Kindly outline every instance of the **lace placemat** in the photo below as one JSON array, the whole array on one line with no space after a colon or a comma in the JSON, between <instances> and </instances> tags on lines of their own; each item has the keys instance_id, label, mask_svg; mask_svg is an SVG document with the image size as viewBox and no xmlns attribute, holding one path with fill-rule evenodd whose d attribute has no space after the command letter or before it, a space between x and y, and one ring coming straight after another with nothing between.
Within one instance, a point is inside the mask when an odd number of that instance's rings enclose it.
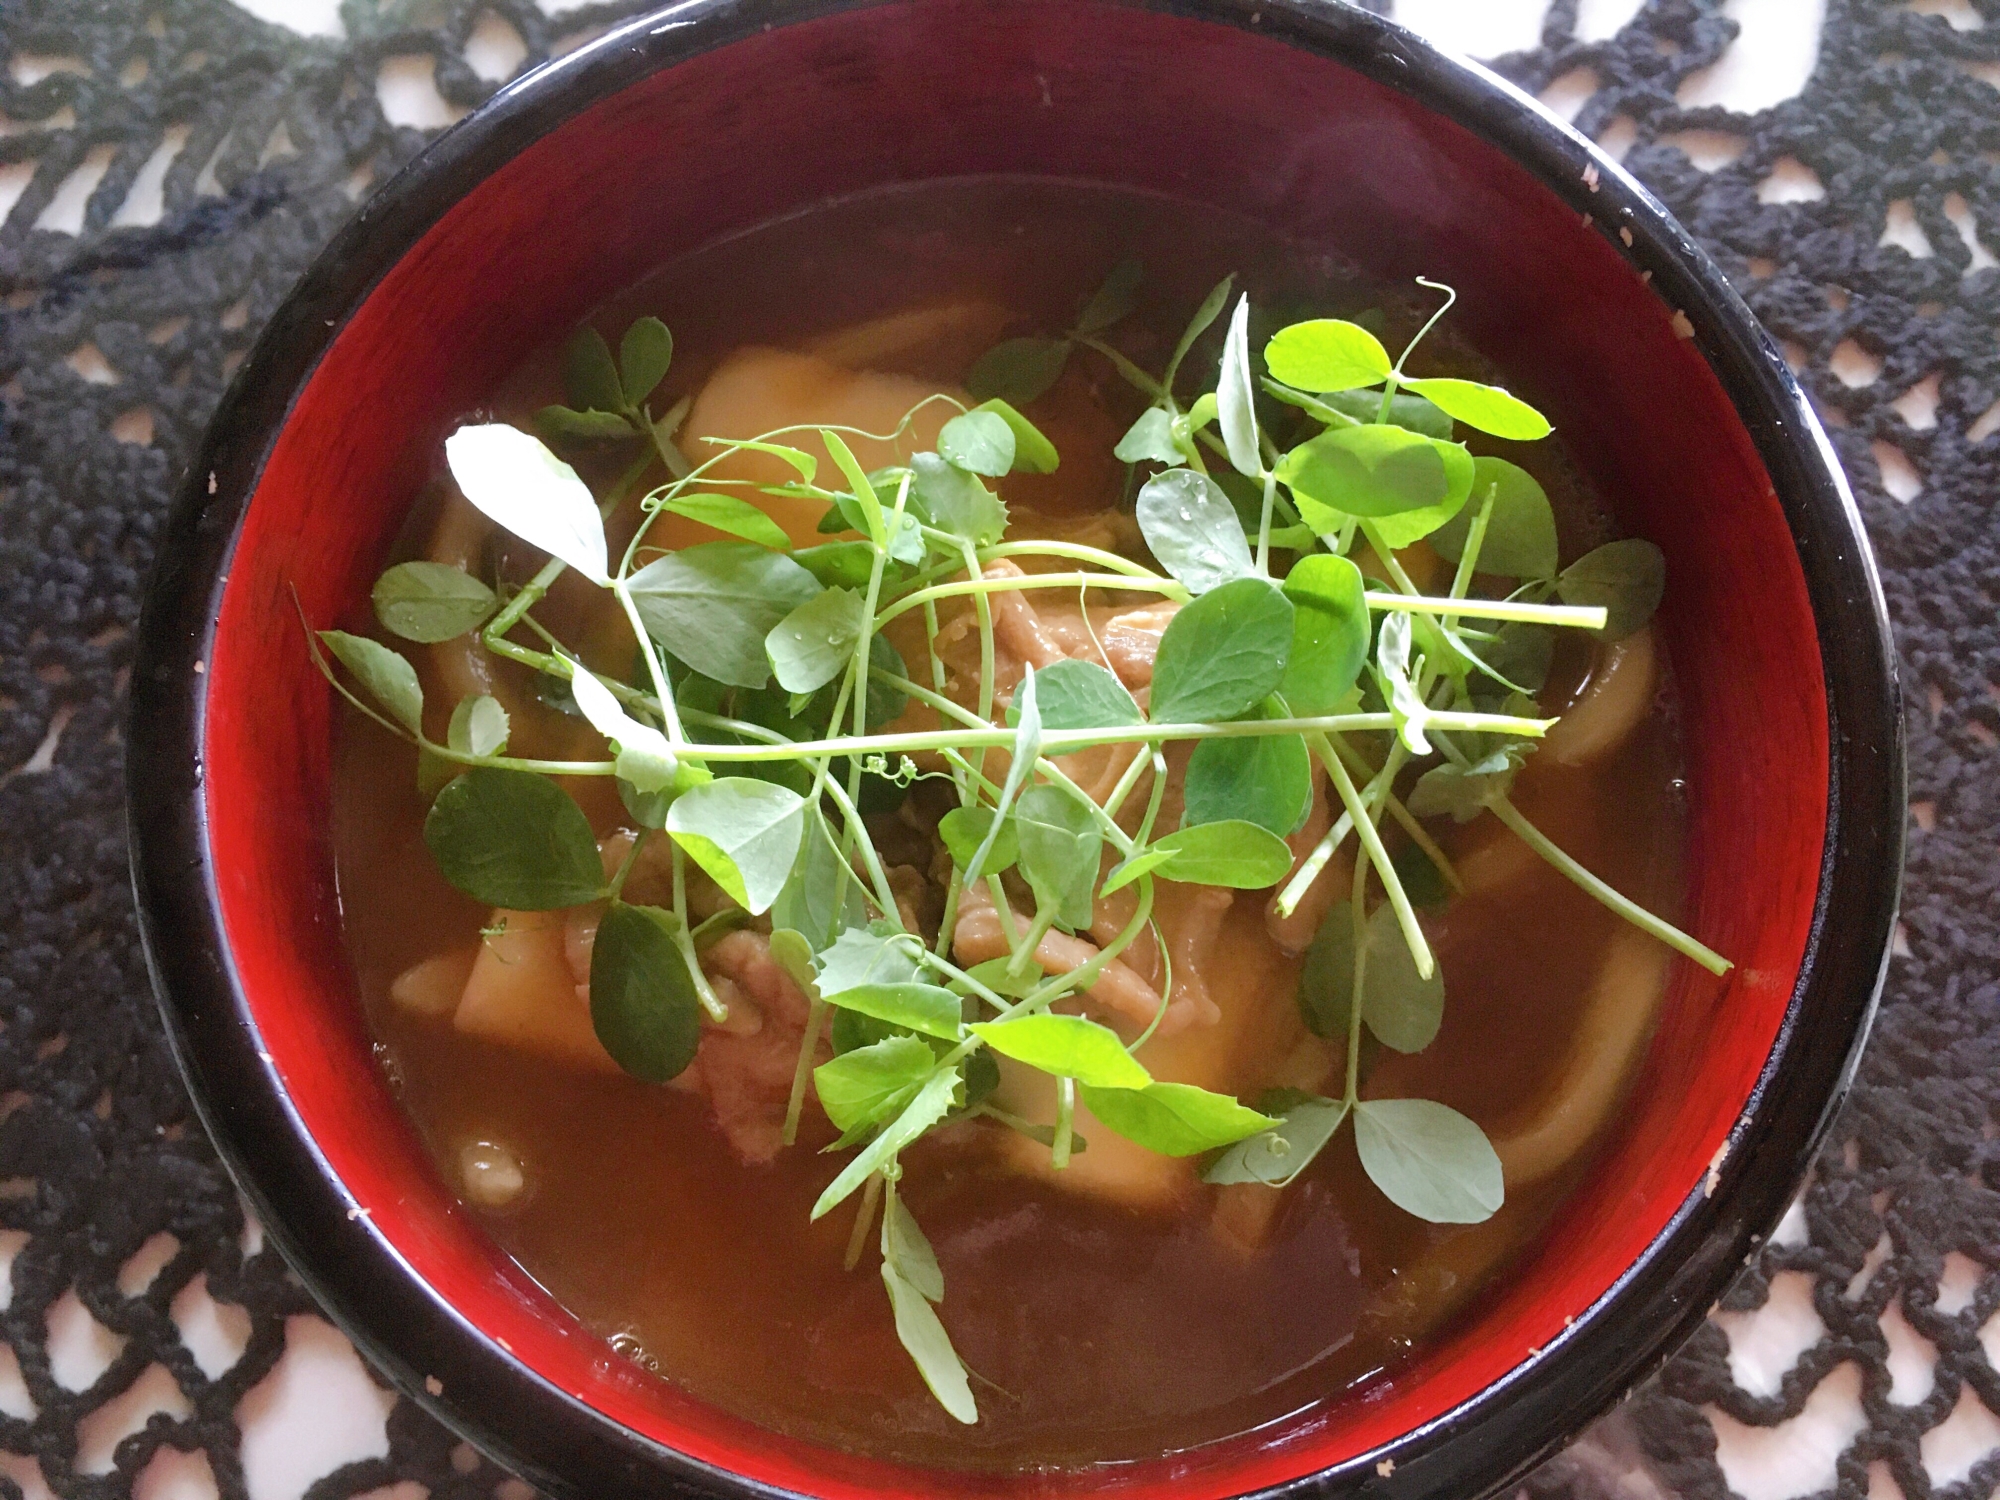
<instances>
[{"instance_id":1,"label":"lace placemat","mask_svg":"<svg viewBox=\"0 0 2000 1500\"><path fill-rule=\"evenodd\" d=\"M596 33L640 4L583 5L552 18L526 0L341 0L342 39L302 37L213 0L0 0L0 830L0 1254L12 1263L0 1285L0 1496L241 1498L262 1487L241 1429L278 1398L286 1351L337 1343L246 1216L189 1111L159 1032L137 943L124 862L120 714L140 592L170 491L235 365L288 286L372 186L506 77ZM1525 1485L1534 1496L1779 1500L1802 1494L1988 1500L2000 1480L2000 718L2000 0L1827 0L1816 71L1798 96L1747 119L1707 103L1753 0L1650 0L1608 40L1583 41L1603 0L1553 0L1540 47L1499 64L1614 149L1702 238L1787 348L1832 426L1880 554L1907 675L1914 822L1904 916L1884 1009L1852 1099L1799 1207L1701 1333L1656 1381ZM468 1500L519 1487L385 1391L387 1456L343 1465L309 1485L308 1500L364 1494Z\"/></svg>"}]
</instances>

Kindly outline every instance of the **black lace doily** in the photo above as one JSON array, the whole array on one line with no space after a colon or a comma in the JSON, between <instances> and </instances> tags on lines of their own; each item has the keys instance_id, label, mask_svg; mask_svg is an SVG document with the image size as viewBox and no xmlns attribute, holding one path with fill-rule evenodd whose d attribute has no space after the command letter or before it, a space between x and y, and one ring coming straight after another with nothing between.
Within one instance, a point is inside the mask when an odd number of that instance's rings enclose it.
<instances>
[{"instance_id":1,"label":"black lace doily","mask_svg":"<svg viewBox=\"0 0 2000 1500\"><path fill-rule=\"evenodd\" d=\"M424 132L385 120L377 89L384 70L433 70L443 118L496 88L465 60L476 26L528 67L643 6L624 0L546 15L527 0L342 0L343 41L303 38L212 0L0 0L0 201L21 190L0 231L0 1254L13 1252L11 1296L0 1302L0 1496L20 1500L19 1475L64 1497L125 1497L161 1448L204 1452L221 1496L247 1495L236 1410L284 1353L287 1319L312 1305L255 1234L189 1110L163 1043L138 946L125 868L120 719L137 603L169 493L235 365L288 286L369 188L424 144ZM1807 1282L1823 1332L1767 1395L1738 1387L1721 1324L1708 1325L1658 1379L1525 1486L1535 1497L1724 1497L1716 1427L1778 1428L1836 1379L1860 1392L1837 1469L1838 1495L1987 1500L2000 1484L2000 1453L1950 1458L2000 1441L2000 1322L1980 1341L2000 1296L2000 505L2000 0L1828 0L1816 71L1801 95L1751 119L1676 101L1737 37L1723 0L1650 0L1611 41L1576 42L1577 0L1554 0L1540 48L1499 65L1525 87L1581 97L1580 128L1630 145L1625 159L1706 244L1799 363L1854 481L1881 560L1906 672L1914 820L1904 912L1884 1008L1852 1097L1804 1198L1805 1231L1769 1244L1724 1304L1722 1321L1763 1304L1777 1278ZM347 1465L312 1485L307 1500L337 1500L410 1479L438 1500L491 1496L503 1478L406 1402L388 1416L389 1457ZM248 1329L241 1357L211 1375L176 1322L186 1296L202 1290ZM82 1391L56 1378L49 1329L81 1306L97 1322L107 1365ZM1914 1352L1932 1367L1914 1399L1895 1369Z\"/></svg>"}]
</instances>

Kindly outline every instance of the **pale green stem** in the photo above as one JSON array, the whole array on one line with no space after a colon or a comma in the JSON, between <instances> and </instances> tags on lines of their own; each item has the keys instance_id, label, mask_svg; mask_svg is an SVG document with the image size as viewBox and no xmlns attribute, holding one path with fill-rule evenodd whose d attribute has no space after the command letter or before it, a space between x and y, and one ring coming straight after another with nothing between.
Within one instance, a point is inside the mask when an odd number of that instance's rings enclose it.
<instances>
[{"instance_id":1,"label":"pale green stem","mask_svg":"<svg viewBox=\"0 0 2000 1500\"><path fill-rule=\"evenodd\" d=\"M1462 893L1464 888L1452 862L1406 805L1391 792L1380 800L1397 823L1430 860L1453 891ZM1336 736L1320 737L1346 762L1350 769L1373 778L1378 772L1342 738Z\"/></svg>"},{"instance_id":2,"label":"pale green stem","mask_svg":"<svg viewBox=\"0 0 2000 1500\"><path fill-rule=\"evenodd\" d=\"M782 1133L783 1145L795 1145L807 1086L812 1072L812 1062L822 1021L827 1008L826 1003L815 995L810 1000L807 1024L796 1062Z\"/></svg>"},{"instance_id":3,"label":"pale green stem","mask_svg":"<svg viewBox=\"0 0 2000 1500\"><path fill-rule=\"evenodd\" d=\"M872 882L878 906L886 918L899 920L894 894L871 838L862 837L856 841ZM846 791L830 777L825 784L825 793L832 798L846 825L851 829L863 831L860 814Z\"/></svg>"},{"instance_id":4,"label":"pale green stem","mask_svg":"<svg viewBox=\"0 0 2000 1500\"><path fill-rule=\"evenodd\" d=\"M1368 858L1373 861L1380 875L1420 977L1427 979L1434 973L1435 962L1415 911L1394 872L1369 809L1365 805L1345 766L1336 755L1328 755L1324 761L1344 804L1354 821L1354 829Z\"/></svg>"},{"instance_id":5,"label":"pale green stem","mask_svg":"<svg viewBox=\"0 0 2000 1500\"><path fill-rule=\"evenodd\" d=\"M1136 786L1139 779L1144 773L1149 763L1148 756L1136 753L1131 763L1106 799L1104 809L1107 815L1115 819L1125 800Z\"/></svg>"},{"instance_id":6,"label":"pale green stem","mask_svg":"<svg viewBox=\"0 0 2000 1500\"><path fill-rule=\"evenodd\" d=\"M1020 556L1057 557L1094 564L1105 571L1128 577L1155 580L1170 589L1179 587L1176 581L1118 554L1084 544L1053 539L999 543L970 552L977 561L976 573L985 563ZM937 580L965 570L965 563L955 560L933 565L905 579L888 597L893 601ZM926 528L927 535L935 535L940 547L966 548L963 538Z\"/></svg>"},{"instance_id":7,"label":"pale green stem","mask_svg":"<svg viewBox=\"0 0 2000 1500\"><path fill-rule=\"evenodd\" d=\"M923 603L959 597L1053 588L1094 588L1152 593L1183 601L1189 596L1185 587L1170 579L1138 578L1116 574L1069 572L992 577L986 576L930 586L899 597L883 608L873 621L876 631L903 613ZM1548 606L1517 606L1545 611ZM1527 618L1510 614L1496 618Z\"/></svg>"},{"instance_id":8,"label":"pale green stem","mask_svg":"<svg viewBox=\"0 0 2000 1500\"><path fill-rule=\"evenodd\" d=\"M1363 597L1370 608L1379 611L1545 624L1590 630L1603 629L1609 612L1601 606L1572 606L1548 605L1516 600L1467 599L1369 591Z\"/></svg>"},{"instance_id":9,"label":"pale green stem","mask_svg":"<svg viewBox=\"0 0 2000 1500\"><path fill-rule=\"evenodd\" d=\"M1626 897L1586 869L1520 814L1504 794L1488 805L1497 818L1548 863L1606 907L1719 977L1733 967L1732 962Z\"/></svg>"},{"instance_id":10,"label":"pale green stem","mask_svg":"<svg viewBox=\"0 0 2000 1500\"><path fill-rule=\"evenodd\" d=\"M862 1193L855 1222L845 1253L843 1263L844 1269L851 1271L858 1265L883 1189L883 1177L880 1172L869 1176Z\"/></svg>"},{"instance_id":11,"label":"pale green stem","mask_svg":"<svg viewBox=\"0 0 2000 1500\"><path fill-rule=\"evenodd\" d=\"M1275 473L1267 471L1263 475L1263 490L1262 505L1255 557L1257 571L1268 576L1268 559L1277 482Z\"/></svg>"},{"instance_id":12,"label":"pale green stem","mask_svg":"<svg viewBox=\"0 0 2000 1500\"><path fill-rule=\"evenodd\" d=\"M1344 1097L1350 1111L1358 1097L1360 1048L1366 976L1367 942L1365 911L1365 892L1371 864L1365 849L1357 858L1350 894L1349 919L1352 923L1354 960L1345 1062Z\"/></svg>"},{"instance_id":13,"label":"pale green stem","mask_svg":"<svg viewBox=\"0 0 2000 1500\"><path fill-rule=\"evenodd\" d=\"M1052 1148L1052 1167L1056 1170L1067 1169L1072 1153L1074 1116L1076 1095L1074 1079L1065 1077L1058 1080L1058 1114Z\"/></svg>"},{"instance_id":14,"label":"pale green stem","mask_svg":"<svg viewBox=\"0 0 2000 1500\"><path fill-rule=\"evenodd\" d=\"M724 745L673 739L666 747L675 754L696 761L767 763L856 754L900 755L932 750L1009 748L1017 736L1012 728L994 726L983 729L965 728L908 732L744 745ZM1045 731L1041 739L1044 755L1059 756L1093 746L1328 732L1391 731L1397 724L1390 713L1355 713L1341 715L1220 722L1181 722ZM1539 740L1554 720L1475 712L1439 711L1429 715L1425 723L1440 730L1504 734ZM597 769L579 771L574 774L610 774L609 762L568 763ZM469 763L490 763L466 754L442 751L448 758Z\"/></svg>"},{"instance_id":15,"label":"pale green stem","mask_svg":"<svg viewBox=\"0 0 2000 1500\"><path fill-rule=\"evenodd\" d=\"M1462 599L1467 595L1475 570L1476 560L1482 548L1497 496L1497 483L1488 487L1487 493L1471 523L1450 591L1452 599Z\"/></svg>"},{"instance_id":16,"label":"pale green stem","mask_svg":"<svg viewBox=\"0 0 2000 1500\"><path fill-rule=\"evenodd\" d=\"M669 740L682 740L684 736L673 695L658 653L646 631L637 611L635 601L622 578L613 582L613 590L634 632L647 665Z\"/></svg>"},{"instance_id":17,"label":"pale green stem","mask_svg":"<svg viewBox=\"0 0 2000 1500\"><path fill-rule=\"evenodd\" d=\"M672 875L673 907L677 920L674 926L673 938L682 955L700 1003L714 1021L720 1024L728 1019L729 1009L714 990L700 963L686 916L685 883L685 856L678 843L670 841L672 849Z\"/></svg>"}]
</instances>

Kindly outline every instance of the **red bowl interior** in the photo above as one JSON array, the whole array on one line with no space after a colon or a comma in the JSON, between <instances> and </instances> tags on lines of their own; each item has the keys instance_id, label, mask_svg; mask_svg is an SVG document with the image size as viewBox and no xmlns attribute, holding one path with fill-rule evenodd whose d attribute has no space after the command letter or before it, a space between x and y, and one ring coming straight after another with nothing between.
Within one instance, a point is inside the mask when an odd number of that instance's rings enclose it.
<instances>
[{"instance_id":1,"label":"red bowl interior","mask_svg":"<svg viewBox=\"0 0 2000 1500\"><path fill-rule=\"evenodd\" d=\"M441 436L521 355L668 255L820 197L893 181L986 172L1042 173L1141 186L1209 202L1342 247L1386 275L1432 274L1460 288L1460 325L1546 406L1625 528L1664 547L1673 584L1660 620L1686 715L1691 929L1739 963L1725 985L1678 974L1621 1139L1571 1201L1543 1250L1483 1312L1372 1400L1098 1483L1196 1500L1246 1491L1326 1467L1432 1422L1516 1370L1610 1289L1701 1183L1772 1050L1806 948L1828 811L1827 705L1812 613L1790 533L1765 469L1719 384L1664 304L1609 245L1535 178L1463 129L1334 63L1247 31L1089 0L1023 0L999 12L975 0L936 0L835 14L749 37L628 87L538 140L453 206L354 311L299 397L258 484L229 569L206 697L207 809L224 926L258 1029L306 1130L411 1273L549 1382L643 1434L726 1469L822 1496L1032 1493L1063 1487L1054 1478L946 1478L793 1444L694 1401L607 1351L493 1246L442 1185L376 1068L341 947L328 836L330 694L307 660L292 595L315 623L335 620L367 587Z\"/></svg>"}]
</instances>

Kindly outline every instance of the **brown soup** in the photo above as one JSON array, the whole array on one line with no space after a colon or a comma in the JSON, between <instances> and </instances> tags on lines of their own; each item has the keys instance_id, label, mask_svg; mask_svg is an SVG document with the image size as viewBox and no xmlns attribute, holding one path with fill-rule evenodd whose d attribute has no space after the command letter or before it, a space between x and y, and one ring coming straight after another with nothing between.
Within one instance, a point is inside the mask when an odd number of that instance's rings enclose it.
<instances>
[{"instance_id":1,"label":"brown soup","mask_svg":"<svg viewBox=\"0 0 2000 1500\"><path fill-rule=\"evenodd\" d=\"M563 990L561 912L495 917L444 882L425 847L416 751L352 713L337 744L333 827L347 943L384 1069L439 1165L505 1250L612 1347L693 1394L781 1432L902 1461L992 1469L1144 1458L1243 1432L1393 1380L1412 1349L1467 1313L1536 1243L1609 1125L1651 1028L1671 954L1567 881L1490 818L1428 823L1468 889L1424 916L1449 994L1441 1031L1421 1053L1370 1057L1365 1090L1442 1100L1483 1125L1506 1167L1506 1204L1481 1225L1426 1224L1393 1206L1365 1180L1348 1131L1289 1189L1207 1186L1185 1165L1139 1166L1102 1130L1061 1179L1018 1137L985 1121L948 1126L910 1152L900 1191L935 1246L950 1292L940 1311L980 1397L980 1422L963 1427L937 1407L898 1343L871 1242L858 1269L843 1266L858 1199L809 1224L808 1210L847 1157L819 1152L835 1132L810 1110L798 1144L778 1151L717 1126L725 1089L646 1085L595 1065L574 1016L539 1039L454 1024L474 956L507 984ZM1364 283L1336 256L1179 202L1079 186L982 180L883 192L816 208L673 261L592 318L612 339L635 315L658 314L678 340L665 396L696 398L683 433L745 436L783 421L834 420L808 376L822 367L901 377L852 403L960 386L973 359L1002 336L1060 328L1116 261L1138 255L1147 265L1134 312L1108 337L1144 368L1159 369L1194 304L1228 271L1279 319L1372 311L1393 349L1430 307ZM1566 638L1540 695L1545 711L1577 710L1521 772L1515 802L1583 865L1669 919L1678 900L1682 826L1671 693L1645 631L1611 647ZM1340 1068L1343 1045L1309 1038L1294 1003L1304 932L1275 937L1268 891L1194 892L1164 903L1181 985L1202 987L1220 1022L1151 1041L1138 1054L1249 1098L1273 1082L1311 1089ZM1027 412L1062 450L1057 473L998 480L1020 534L1076 536L1141 557L1125 469L1110 452L1145 400L1086 350ZM434 706L476 686L508 703L519 745L599 745L577 721L538 701L533 676L461 642L412 651ZM440 482L416 506L397 555L496 560L517 582L533 570ZM1532 471L1554 503L1566 563L1609 536L1604 518L1555 443L1506 444L1474 438ZM498 419L521 422L562 395L560 348L538 352L491 399ZM921 876L939 808L920 782L899 812L878 815L885 849ZM546 607L613 657L632 648L583 590L558 587ZM727 1089L789 1085L796 1030L768 1055L742 1060ZM632 821L602 782L572 786L602 837ZM1428 347L1430 366L1472 376L1490 371L1445 333ZM1075 594L1041 609L1057 644L1080 638ZM1205 1035L1228 1036L1229 1066L1172 1062ZM1101 631L1144 600L1092 598L1087 617ZM772 511L807 540L816 514L791 501ZM593 485L612 481L618 462L578 460ZM1438 559L1419 543L1404 565L1434 577ZM811 352L812 367L741 350Z\"/></svg>"}]
</instances>

